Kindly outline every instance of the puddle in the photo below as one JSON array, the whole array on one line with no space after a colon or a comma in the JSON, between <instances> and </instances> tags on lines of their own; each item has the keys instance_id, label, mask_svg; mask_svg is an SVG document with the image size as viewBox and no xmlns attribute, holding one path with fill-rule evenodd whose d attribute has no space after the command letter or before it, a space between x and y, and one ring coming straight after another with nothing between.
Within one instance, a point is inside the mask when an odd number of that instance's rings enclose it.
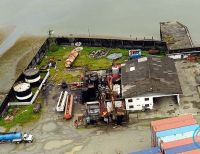
<instances>
[{"instance_id":1,"label":"puddle","mask_svg":"<svg viewBox=\"0 0 200 154\"><path fill-rule=\"evenodd\" d=\"M62 147L62 146L67 145L73 142L72 140L64 140L58 141L60 140L54 140L56 141L51 141L45 144L44 149L46 150L50 150Z\"/></svg>"}]
</instances>

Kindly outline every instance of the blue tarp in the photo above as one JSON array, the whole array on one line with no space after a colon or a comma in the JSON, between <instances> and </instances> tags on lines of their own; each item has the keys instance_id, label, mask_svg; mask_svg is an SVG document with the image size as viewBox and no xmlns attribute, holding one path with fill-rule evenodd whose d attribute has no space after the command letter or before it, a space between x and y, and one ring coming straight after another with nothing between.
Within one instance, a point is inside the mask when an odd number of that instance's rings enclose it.
<instances>
[{"instance_id":1,"label":"blue tarp","mask_svg":"<svg viewBox=\"0 0 200 154\"><path fill-rule=\"evenodd\" d=\"M121 58L122 57L122 53L114 53L112 54L111 54L107 56L107 59L111 60L115 60Z\"/></svg>"}]
</instances>

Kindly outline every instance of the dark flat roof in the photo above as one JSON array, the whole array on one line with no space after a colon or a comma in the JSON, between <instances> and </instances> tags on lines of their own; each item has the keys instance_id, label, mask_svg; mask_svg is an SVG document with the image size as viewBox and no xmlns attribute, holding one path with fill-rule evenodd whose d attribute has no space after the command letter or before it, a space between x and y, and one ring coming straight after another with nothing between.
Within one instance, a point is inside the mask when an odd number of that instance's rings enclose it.
<instances>
[{"instance_id":1,"label":"dark flat roof","mask_svg":"<svg viewBox=\"0 0 200 154\"><path fill-rule=\"evenodd\" d=\"M131 60L124 64L126 65L122 67L121 71L122 75L121 79L122 89L122 96L126 98L144 95L149 94L182 94L182 92L175 65L173 60L167 57L162 57L164 58L152 56L150 57L144 57L137 60Z\"/></svg>"}]
</instances>

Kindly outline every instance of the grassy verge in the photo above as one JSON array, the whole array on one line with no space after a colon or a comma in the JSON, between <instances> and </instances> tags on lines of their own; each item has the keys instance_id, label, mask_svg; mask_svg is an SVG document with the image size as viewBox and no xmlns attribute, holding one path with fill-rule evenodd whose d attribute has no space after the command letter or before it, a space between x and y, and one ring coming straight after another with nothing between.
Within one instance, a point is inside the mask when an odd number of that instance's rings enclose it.
<instances>
[{"instance_id":1,"label":"grassy verge","mask_svg":"<svg viewBox=\"0 0 200 154\"><path fill-rule=\"evenodd\" d=\"M8 131L13 127L17 125L23 126L24 125L27 123L36 121L40 118L42 111L42 110L38 113L33 113L33 109L34 105L29 105L27 106L19 106L15 108L17 108L17 112L13 119L8 121L7 119L7 121L2 118L0 118L0 126L5 128L6 130L7 131ZM43 98L40 96L39 95L35 102L42 103L44 102ZM10 107L10 109L14 109L14 107ZM11 115L11 113L8 114Z\"/></svg>"},{"instance_id":2,"label":"grassy verge","mask_svg":"<svg viewBox=\"0 0 200 154\"><path fill-rule=\"evenodd\" d=\"M65 81L69 83L73 82L77 82L80 81L80 77L83 72L82 70L72 71L68 71L70 70L66 69L64 63L70 53L74 48L74 47L69 46L65 47L59 46L54 49L58 49L56 51L54 50L49 50L46 55L38 66L39 67L40 67L47 64L50 59L54 59L56 61L57 65L56 64L56 69L52 68L50 71L51 76L50 79L56 83L60 83L63 81ZM121 63L128 58L128 51L124 49L111 49L107 48L91 47L84 47L80 54L73 64L72 66L75 67L86 67L91 70L107 69L108 68L112 65L112 61L107 59L106 57L98 58L92 58L88 55L93 51L104 49L108 50L110 52L107 54L118 53L122 53L123 57L115 62L120 63Z\"/></svg>"},{"instance_id":3,"label":"grassy verge","mask_svg":"<svg viewBox=\"0 0 200 154\"><path fill-rule=\"evenodd\" d=\"M84 47L80 54L73 64L73 67L83 67L83 66L87 67L91 70L104 69L106 69L111 66L112 62L105 57L99 58L91 58L89 55L92 51L97 50L106 49L110 52L107 54L118 53L122 53L123 55L123 57L116 62L122 62L126 59L128 58L128 50L124 49L114 49L95 47ZM63 47L59 46L58 50L53 52L52 51L48 51L45 57L39 65L40 68L42 65L46 65L48 61L49 60L53 58L55 59L57 63L57 67L59 70L63 70L66 69L64 65L64 63L72 49L74 49L75 48L70 46L66 47Z\"/></svg>"},{"instance_id":4,"label":"grassy verge","mask_svg":"<svg viewBox=\"0 0 200 154\"><path fill-rule=\"evenodd\" d=\"M32 110L33 110L33 105L28 105L30 106L21 106L19 107L16 115L14 116L13 120L9 121L5 121L2 117L0 120L0 126L4 127L5 129L6 127L6 131L7 131L11 130L9 129L17 125L23 126L26 123L34 121L39 119L40 117L40 113L38 114L34 114Z\"/></svg>"},{"instance_id":5,"label":"grassy verge","mask_svg":"<svg viewBox=\"0 0 200 154\"><path fill-rule=\"evenodd\" d=\"M79 82L80 80L81 75L83 72L82 70L72 71L62 70L58 69L60 70L51 69L50 71L51 77L48 79L55 82L54 83L60 84L63 81L68 82L66 83Z\"/></svg>"}]
</instances>

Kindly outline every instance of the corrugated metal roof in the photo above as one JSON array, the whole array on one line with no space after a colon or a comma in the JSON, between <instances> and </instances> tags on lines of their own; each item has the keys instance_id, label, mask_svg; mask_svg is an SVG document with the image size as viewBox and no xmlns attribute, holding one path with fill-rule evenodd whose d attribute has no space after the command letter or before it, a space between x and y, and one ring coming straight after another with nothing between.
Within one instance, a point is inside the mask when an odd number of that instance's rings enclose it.
<instances>
[{"instance_id":1,"label":"corrugated metal roof","mask_svg":"<svg viewBox=\"0 0 200 154\"><path fill-rule=\"evenodd\" d=\"M160 57L151 56L147 58L147 61L138 62L138 60L131 60L127 62L126 62L125 66L122 66L121 71L122 76L121 78L122 92L122 96L126 98L134 97L146 94L182 94L182 92L180 84L175 66L174 62L171 58L165 57L160 58Z\"/></svg>"},{"instance_id":2,"label":"corrugated metal roof","mask_svg":"<svg viewBox=\"0 0 200 154\"><path fill-rule=\"evenodd\" d=\"M183 121L181 120L175 123L169 123L161 125L160 125L153 127L153 130L156 132L167 130L171 129L178 128L191 125L197 124L197 121L194 119L188 119L184 120Z\"/></svg>"},{"instance_id":3,"label":"corrugated metal roof","mask_svg":"<svg viewBox=\"0 0 200 154\"><path fill-rule=\"evenodd\" d=\"M167 130L159 132L156 133L156 136L159 137L169 136L174 134L178 134L188 132L196 130L199 126L198 124L194 124L196 125L192 125L178 128Z\"/></svg>"},{"instance_id":4,"label":"corrugated metal roof","mask_svg":"<svg viewBox=\"0 0 200 154\"><path fill-rule=\"evenodd\" d=\"M188 138L187 138L180 140L169 142L161 143L161 148L163 149L167 149L176 147L181 146L188 144L192 144L194 142L192 137ZM198 142L196 141L200 142L200 136L196 136L198 137L195 137L195 141Z\"/></svg>"},{"instance_id":5,"label":"corrugated metal roof","mask_svg":"<svg viewBox=\"0 0 200 154\"><path fill-rule=\"evenodd\" d=\"M177 154L183 152L185 152L197 149L199 148L194 144L188 144L183 146L182 146L168 149L164 151L165 153L166 154Z\"/></svg>"},{"instance_id":6,"label":"corrugated metal roof","mask_svg":"<svg viewBox=\"0 0 200 154\"><path fill-rule=\"evenodd\" d=\"M180 154L200 154L200 149L195 149L197 150L193 150L185 152L177 153Z\"/></svg>"},{"instance_id":7,"label":"corrugated metal roof","mask_svg":"<svg viewBox=\"0 0 200 154\"><path fill-rule=\"evenodd\" d=\"M131 154L157 154L161 152L159 147L154 147L140 151L128 153Z\"/></svg>"},{"instance_id":8,"label":"corrugated metal roof","mask_svg":"<svg viewBox=\"0 0 200 154\"><path fill-rule=\"evenodd\" d=\"M159 125L165 124L169 123L167 124L171 124L175 122L187 120L191 119L195 119L194 118L192 114L187 114L189 115L184 115L176 117L168 118L160 120L152 121L151 124L152 127Z\"/></svg>"}]
</instances>

